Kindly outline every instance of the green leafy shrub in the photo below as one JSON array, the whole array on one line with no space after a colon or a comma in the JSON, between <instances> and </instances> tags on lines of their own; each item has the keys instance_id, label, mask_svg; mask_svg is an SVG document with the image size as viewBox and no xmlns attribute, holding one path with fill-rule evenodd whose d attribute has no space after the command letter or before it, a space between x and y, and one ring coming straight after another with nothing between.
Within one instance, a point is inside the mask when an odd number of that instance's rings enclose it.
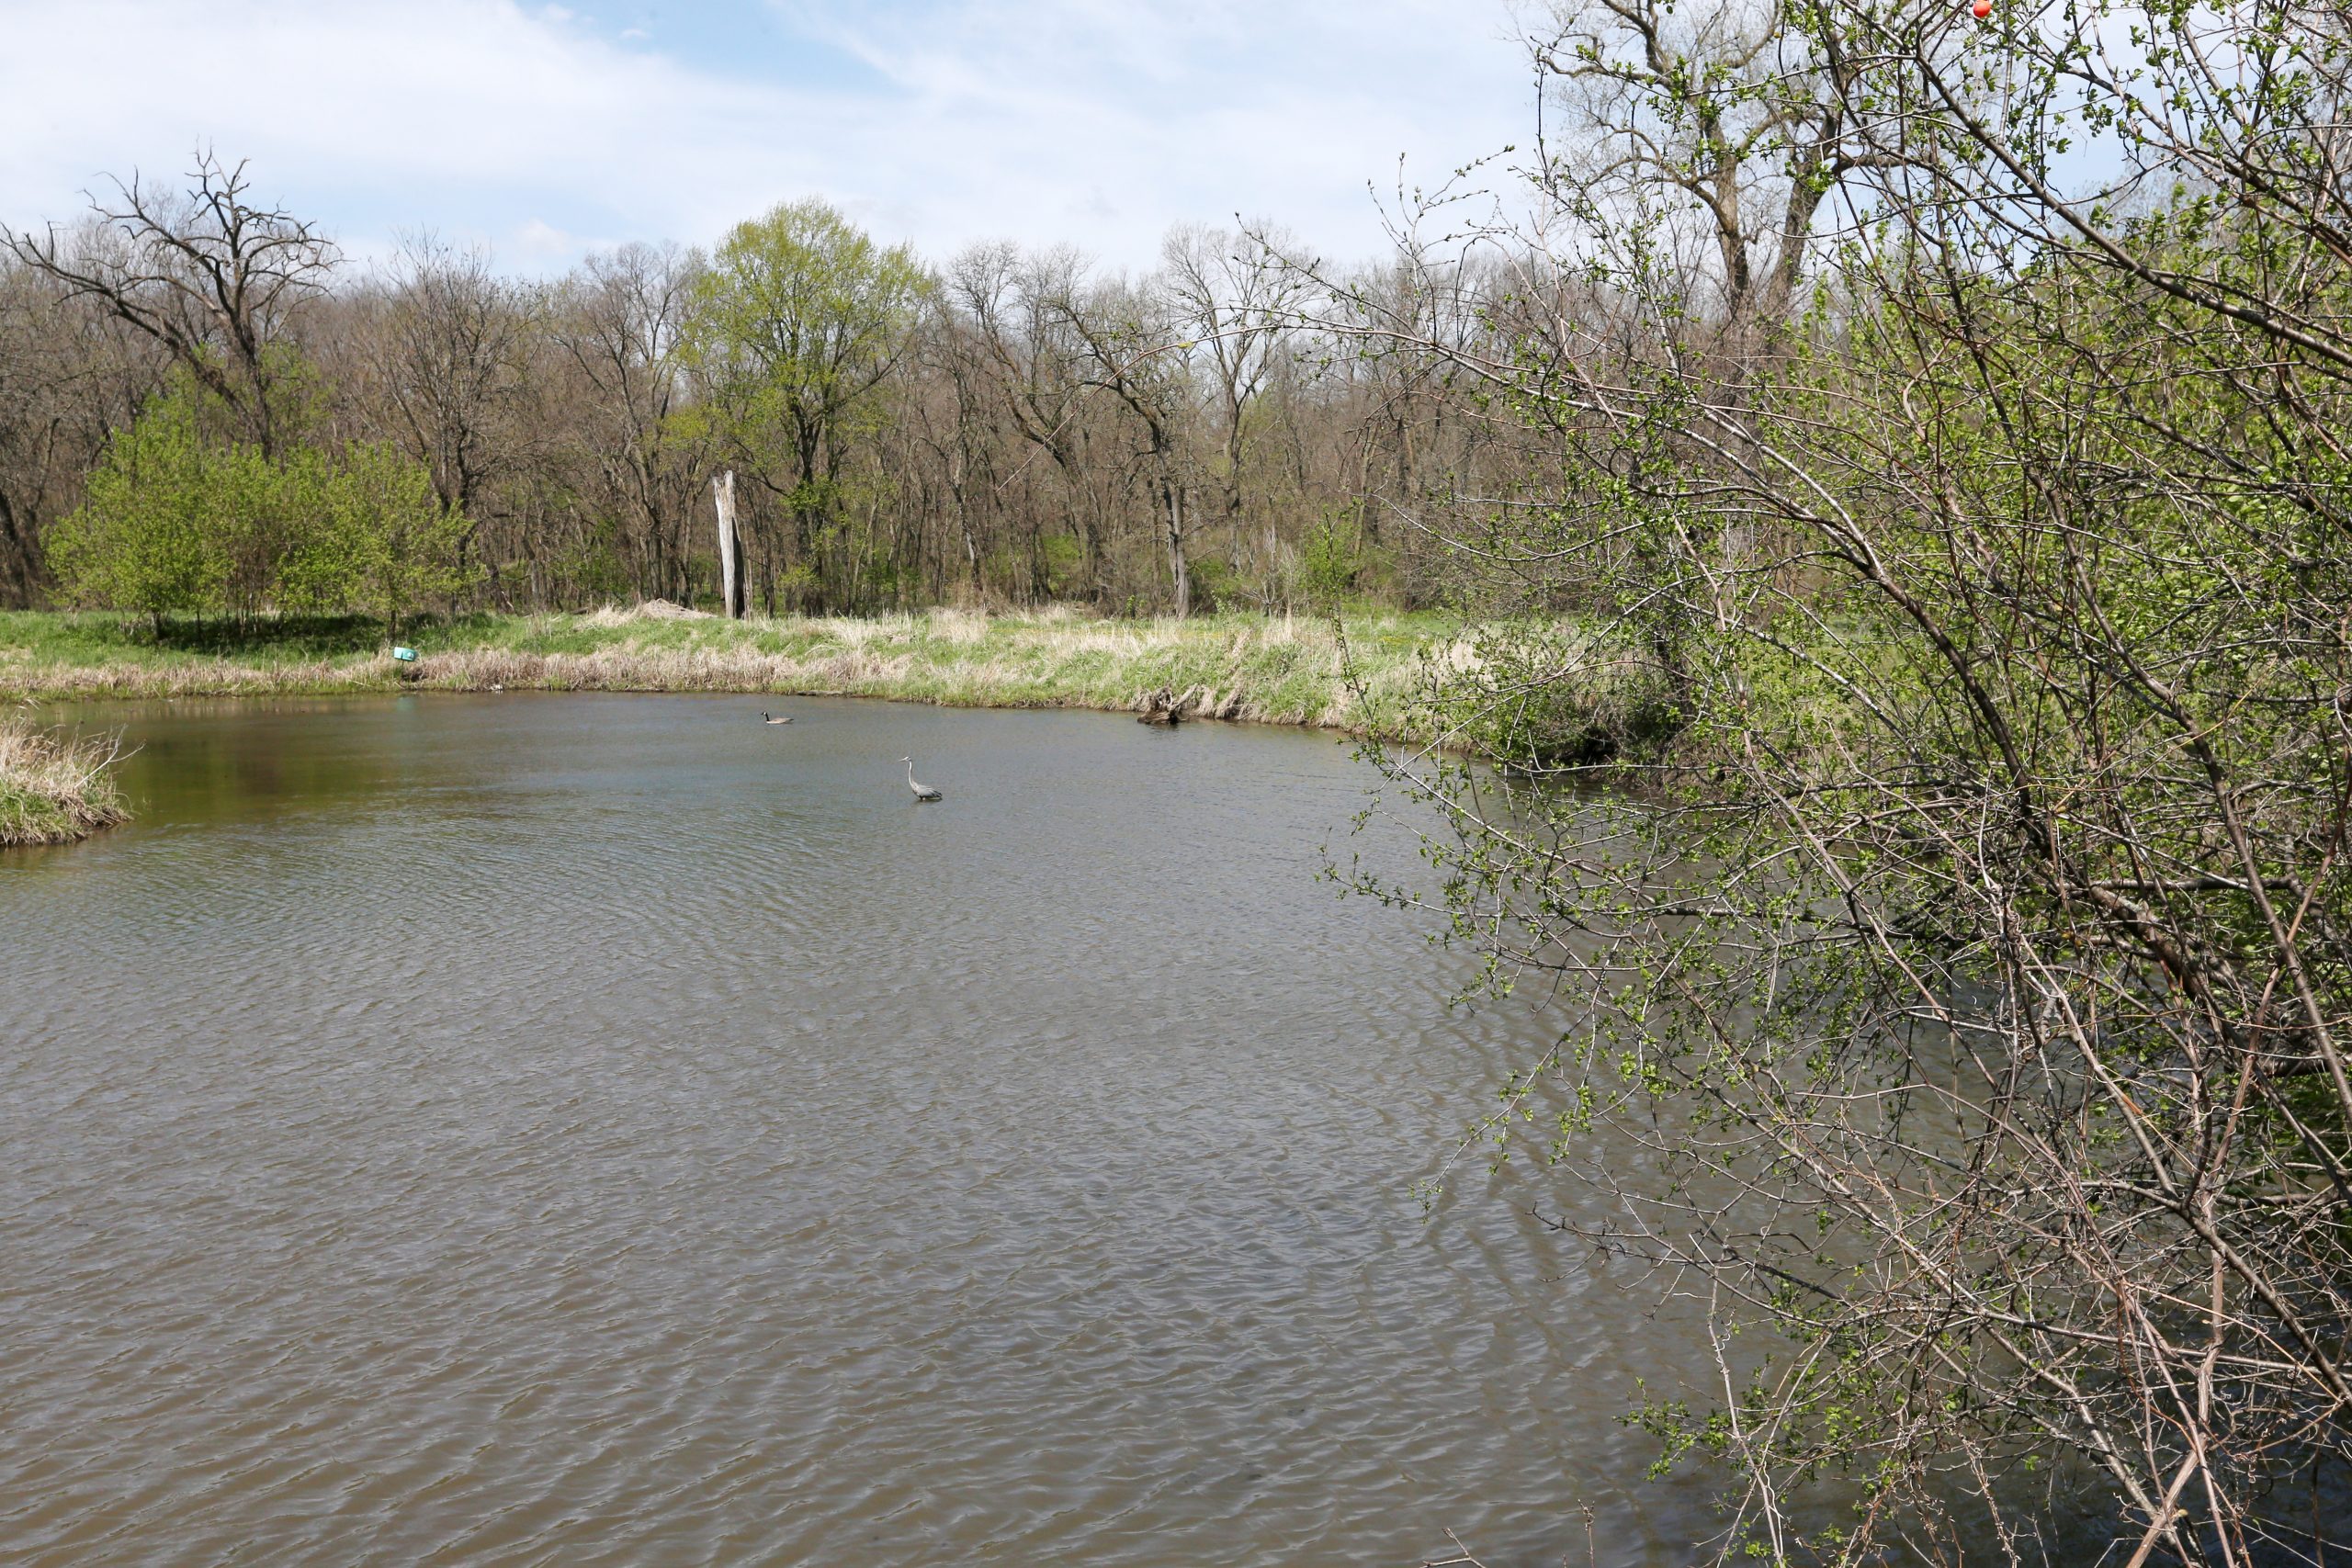
<instances>
[{"instance_id":1,"label":"green leafy shrub","mask_svg":"<svg viewBox=\"0 0 2352 1568\"><path fill-rule=\"evenodd\" d=\"M389 444L354 444L335 452L300 446L274 459L248 444L207 438L199 400L183 388L155 399L132 424L116 433L89 482L84 504L53 527L47 545L63 592L74 604L137 611L158 631L174 615L368 613L384 621L389 637L423 604L458 593L470 580L463 558L470 529L461 513L441 502L424 468Z\"/></svg>"}]
</instances>

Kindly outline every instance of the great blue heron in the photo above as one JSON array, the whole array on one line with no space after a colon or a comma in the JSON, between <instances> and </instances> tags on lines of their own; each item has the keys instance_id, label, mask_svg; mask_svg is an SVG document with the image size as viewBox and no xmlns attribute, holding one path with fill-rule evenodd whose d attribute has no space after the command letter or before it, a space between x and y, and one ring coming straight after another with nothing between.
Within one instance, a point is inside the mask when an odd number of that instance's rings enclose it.
<instances>
[{"instance_id":1,"label":"great blue heron","mask_svg":"<svg viewBox=\"0 0 2352 1568\"><path fill-rule=\"evenodd\" d=\"M768 725L779 725L791 723L792 719L790 716L773 716L764 712L762 716L764 723Z\"/></svg>"},{"instance_id":2,"label":"great blue heron","mask_svg":"<svg viewBox=\"0 0 2352 1568\"><path fill-rule=\"evenodd\" d=\"M908 784L917 801L939 801L944 797L939 790L918 782L913 775L910 758L903 756L900 761L908 765Z\"/></svg>"}]
</instances>

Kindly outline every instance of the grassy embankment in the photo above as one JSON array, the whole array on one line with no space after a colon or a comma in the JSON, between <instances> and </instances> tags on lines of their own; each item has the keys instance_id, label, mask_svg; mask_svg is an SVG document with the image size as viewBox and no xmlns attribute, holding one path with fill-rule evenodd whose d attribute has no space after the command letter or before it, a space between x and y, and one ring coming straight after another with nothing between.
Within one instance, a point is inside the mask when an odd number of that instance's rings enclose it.
<instances>
[{"instance_id":1,"label":"grassy embankment","mask_svg":"<svg viewBox=\"0 0 2352 1568\"><path fill-rule=\"evenodd\" d=\"M68 739L15 719L0 720L0 846L69 842L125 819L127 814L119 791L107 773L113 751L101 742Z\"/></svg>"},{"instance_id":2,"label":"grassy embankment","mask_svg":"<svg viewBox=\"0 0 2352 1568\"><path fill-rule=\"evenodd\" d=\"M1068 610L992 616L948 611L865 618L808 617L729 623L718 618L608 610L582 615L471 616L420 626L406 635L422 657L405 669L387 657L373 622L295 622L241 631L224 626L175 628L156 638L138 618L95 614L0 613L0 697L45 699L437 690L678 691L865 695L969 706L1057 706L1138 711L1160 689L1188 700L1195 715L1386 734L1397 730L1430 657L1457 657L1454 624L1441 615L1364 612L1330 619L1228 615L1147 622L1095 620ZM1357 679L1351 686L1342 657L1342 637Z\"/></svg>"},{"instance_id":3,"label":"grassy embankment","mask_svg":"<svg viewBox=\"0 0 2352 1568\"><path fill-rule=\"evenodd\" d=\"M0 701L443 691L684 692L862 695L975 707L1070 707L1136 712L1165 691L1199 716L1306 726L1478 750L1538 765L1655 754L1672 728L1658 722L1658 682L1634 657L1566 621L1524 626L1491 637L1442 615L1353 610L1339 619L1229 615L1142 622L1095 619L1068 609L992 616L948 610L867 618L797 617L733 623L659 606L575 615L467 616L413 626L406 636L422 656L410 665L390 660L376 623L354 619L192 624L154 635L142 619L100 613L0 612ZM40 818L84 833L121 818L119 802L87 747L34 762L33 740L18 739L12 770L0 778L0 822L29 837L36 773L41 795L85 801ZM1429 699L1435 680L1451 688L1449 728L1440 731Z\"/></svg>"}]
</instances>

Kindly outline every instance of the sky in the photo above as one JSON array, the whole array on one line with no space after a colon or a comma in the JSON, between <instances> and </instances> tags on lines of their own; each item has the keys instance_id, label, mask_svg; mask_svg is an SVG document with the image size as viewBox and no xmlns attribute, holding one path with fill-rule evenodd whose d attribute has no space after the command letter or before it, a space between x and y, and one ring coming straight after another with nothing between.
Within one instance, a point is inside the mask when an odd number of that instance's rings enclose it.
<instances>
[{"instance_id":1,"label":"sky","mask_svg":"<svg viewBox=\"0 0 2352 1568\"><path fill-rule=\"evenodd\" d=\"M256 196L318 221L359 260L388 256L405 233L487 247L503 270L544 275L620 241L673 239L704 245L780 201L821 196L886 242L910 242L934 261L978 240L1074 244L1111 267L1148 268L1171 223L1272 220L1324 256L1367 259L1386 250L1375 192L1442 182L1457 167L1527 134L1534 90L1506 0L0 0L0 220L21 227L75 217L108 175L183 176L199 142L249 164Z\"/></svg>"}]
</instances>

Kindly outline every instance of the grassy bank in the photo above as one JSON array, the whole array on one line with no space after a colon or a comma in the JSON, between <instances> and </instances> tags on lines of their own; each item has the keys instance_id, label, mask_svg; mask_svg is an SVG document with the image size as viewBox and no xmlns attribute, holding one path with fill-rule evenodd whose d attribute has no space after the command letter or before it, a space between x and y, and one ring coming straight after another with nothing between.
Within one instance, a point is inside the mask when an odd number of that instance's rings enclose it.
<instances>
[{"instance_id":1,"label":"grassy bank","mask_svg":"<svg viewBox=\"0 0 2352 1568\"><path fill-rule=\"evenodd\" d=\"M97 614L0 613L0 696L40 699L363 692L398 689L724 692L866 695L970 706L1056 706L1138 711L1161 689L1188 701L1197 715L1393 734L1421 679L1425 658L1452 655L1453 625L1441 615L1363 613L1332 620L1236 615L1142 622L1096 620L1068 610L992 616L949 611L868 618L798 617L736 623L656 608L560 615L466 616L408 633L421 658L405 668L387 656L372 622L330 621L173 628L157 637L139 619ZM1342 638L1362 686L1353 690L1343 670Z\"/></svg>"},{"instance_id":2,"label":"grassy bank","mask_svg":"<svg viewBox=\"0 0 2352 1568\"><path fill-rule=\"evenodd\" d=\"M107 772L113 752L100 742L73 739L16 720L0 720L0 846L70 842L124 820L128 815L119 792Z\"/></svg>"}]
</instances>

